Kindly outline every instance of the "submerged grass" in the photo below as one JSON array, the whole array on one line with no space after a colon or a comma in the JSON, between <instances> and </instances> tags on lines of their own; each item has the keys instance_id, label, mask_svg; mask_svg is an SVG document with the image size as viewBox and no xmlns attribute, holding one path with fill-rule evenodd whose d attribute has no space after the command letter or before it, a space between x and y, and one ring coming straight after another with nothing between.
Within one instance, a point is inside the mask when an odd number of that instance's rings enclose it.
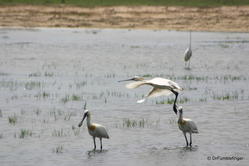
<instances>
[{"instance_id":1,"label":"submerged grass","mask_svg":"<svg viewBox=\"0 0 249 166\"><path fill-rule=\"evenodd\" d=\"M31 130L25 129L21 129L19 136L19 138L23 138L28 137L30 136L30 138L33 134Z\"/></svg>"},{"instance_id":2,"label":"submerged grass","mask_svg":"<svg viewBox=\"0 0 249 166\"><path fill-rule=\"evenodd\" d=\"M55 128L52 133L52 136L57 137L64 137L70 135L63 130L65 129L56 130Z\"/></svg>"},{"instance_id":3,"label":"submerged grass","mask_svg":"<svg viewBox=\"0 0 249 166\"><path fill-rule=\"evenodd\" d=\"M74 136L79 136L80 132L80 128L76 128L75 126L72 126L72 131L73 129Z\"/></svg>"},{"instance_id":4,"label":"submerged grass","mask_svg":"<svg viewBox=\"0 0 249 166\"><path fill-rule=\"evenodd\" d=\"M239 95L237 94L230 94L228 93L224 95L215 95L213 96L213 100L223 100L221 101L228 100L238 100L239 99Z\"/></svg>"},{"instance_id":5,"label":"submerged grass","mask_svg":"<svg viewBox=\"0 0 249 166\"><path fill-rule=\"evenodd\" d=\"M52 150L53 152L58 154L59 153L63 153L63 147L64 146L60 145L56 147Z\"/></svg>"},{"instance_id":6,"label":"submerged grass","mask_svg":"<svg viewBox=\"0 0 249 166\"><path fill-rule=\"evenodd\" d=\"M15 115L11 116L8 117L8 122L13 125L15 125L17 121L17 116Z\"/></svg>"},{"instance_id":7,"label":"submerged grass","mask_svg":"<svg viewBox=\"0 0 249 166\"><path fill-rule=\"evenodd\" d=\"M169 105L173 104L175 99L171 98L169 98L166 100L156 101L156 104L171 104ZM183 97L179 98L177 102L181 104L186 103L190 101L190 99L186 97Z\"/></svg>"},{"instance_id":8,"label":"submerged grass","mask_svg":"<svg viewBox=\"0 0 249 166\"><path fill-rule=\"evenodd\" d=\"M60 100L64 103L64 104L70 101L80 101L81 99L81 97L77 95L74 94L70 96L68 95L67 95Z\"/></svg>"},{"instance_id":9,"label":"submerged grass","mask_svg":"<svg viewBox=\"0 0 249 166\"><path fill-rule=\"evenodd\" d=\"M161 119L159 119L155 121L151 121L147 119L144 118L136 120L134 119L124 118L126 119L123 119L122 127L125 128L145 128L158 127L160 120Z\"/></svg>"}]
</instances>

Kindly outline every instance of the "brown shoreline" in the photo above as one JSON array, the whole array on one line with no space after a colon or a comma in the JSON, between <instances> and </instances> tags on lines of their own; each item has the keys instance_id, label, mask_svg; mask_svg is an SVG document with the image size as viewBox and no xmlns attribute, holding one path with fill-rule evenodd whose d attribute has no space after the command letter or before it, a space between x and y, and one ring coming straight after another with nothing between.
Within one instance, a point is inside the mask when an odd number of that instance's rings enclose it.
<instances>
[{"instance_id":1,"label":"brown shoreline","mask_svg":"<svg viewBox=\"0 0 249 166\"><path fill-rule=\"evenodd\" d=\"M0 6L0 27L23 27L27 28L42 27L61 27L84 28L119 28L152 29L179 30L208 31L244 32L249 32L249 6L216 7L188 7L142 6L129 7L125 6L107 7L101 7L87 8L71 6L42 6L20 5L15 6Z\"/></svg>"}]
</instances>

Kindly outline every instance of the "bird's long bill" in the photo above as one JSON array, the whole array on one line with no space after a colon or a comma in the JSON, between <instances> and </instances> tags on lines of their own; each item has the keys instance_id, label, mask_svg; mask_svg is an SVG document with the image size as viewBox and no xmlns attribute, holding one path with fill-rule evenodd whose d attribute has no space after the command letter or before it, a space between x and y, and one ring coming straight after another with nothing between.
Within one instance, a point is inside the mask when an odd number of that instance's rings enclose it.
<instances>
[{"instance_id":1,"label":"bird's long bill","mask_svg":"<svg viewBox=\"0 0 249 166\"><path fill-rule=\"evenodd\" d=\"M78 125L78 127L81 127L85 118L86 118L86 114L85 113L81 121Z\"/></svg>"},{"instance_id":2,"label":"bird's long bill","mask_svg":"<svg viewBox=\"0 0 249 166\"><path fill-rule=\"evenodd\" d=\"M131 81L133 80L133 78L131 79L119 80L118 82Z\"/></svg>"}]
</instances>

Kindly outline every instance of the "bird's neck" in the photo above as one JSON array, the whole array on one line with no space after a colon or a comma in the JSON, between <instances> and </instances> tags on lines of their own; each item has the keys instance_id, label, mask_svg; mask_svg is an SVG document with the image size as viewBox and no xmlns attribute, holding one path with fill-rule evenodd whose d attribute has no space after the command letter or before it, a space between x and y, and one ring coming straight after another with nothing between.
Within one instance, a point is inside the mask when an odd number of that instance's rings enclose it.
<instances>
[{"instance_id":1,"label":"bird's neck","mask_svg":"<svg viewBox=\"0 0 249 166\"><path fill-rule=\"evenodd\" d=\"M89 114L87 117L87 125L88 127L91 126L91 116Z\"/></svg>"},{"instance_id":2,"label":"bird's neck","mask_svg":"<svg viewBox=\"0 0 249 166\"><path fill-rule=\"evenodd\" d=\"M175 95L174 106L176 106L176 103L178 96L177 92Z\"/></svg>"},{"instance_id":3,"label":"bird's neck","mask_svg":"<svg viewBox=\"0 0 249 166\"><path fill-rule=\"evenodd\" d=\"M183 121L182 112L179 112L179 117L178 122L179 122Z\"/></svg>"}]
</instances>

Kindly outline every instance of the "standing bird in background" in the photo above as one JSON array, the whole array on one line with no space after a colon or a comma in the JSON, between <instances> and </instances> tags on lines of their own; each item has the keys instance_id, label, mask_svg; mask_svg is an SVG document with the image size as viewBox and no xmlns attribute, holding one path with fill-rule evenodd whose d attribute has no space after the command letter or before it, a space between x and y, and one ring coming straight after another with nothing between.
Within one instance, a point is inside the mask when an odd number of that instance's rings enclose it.
<instances>
[{"instance_id":1,"label":"standing bird in background","mask_svg":"<svg viewBox=\"0 0 249 166\"><path fill-rule=\"evenodd\" d=\"M185 50L184 54L185 68L191 69L190 68L190 59L192 55L191 44L191 30L189 34L190 34L189 40L190 38L189 43L189 47ZM188 68L187 65L187 60L189 62L188 64Z\"/></svg>"},{"instance_id":2,"label":"standing bird in background","mask_svg":"<svg viewBox=\"0 0 249 166\"><path fill-rule=\"evenodd\" d=\"M181 131L182 131L186 141L186 146L188 146L188 144L191 148L192 144L192 133L198 133L198 130L196 124L190 119L183 118L182 113L183 115L183 110L181 106L177 109L177 107L178 106L174 105L178 111L179 113L178 126ZM190 135L190 142L189 144L187 138L186 133L189 133Z\"/></svg>"},{"instance_id":3,"label":"standing bird in background","mask_svg":"<svg viewBox=\"0 0 249 166\"><path fill-rule=\"evenodd\" d=\"M143 103L147 98L154 97L163 96L167 96L173 93L174 93L176 97L174 103L175 105L176 103L179 91L183 90L178 84L168 79L157 77L150 80L145 80L145 79L141 77L135 76L135 77L130 79L124 80L119 81L119 82L126 81L136 81L126 85L126 86L128 89L132 89L137 88L143 85L149 85L153 87L149 93L142 99L137 101L137 103ZM174 109L174 111L177 115L177 110Z\"/></svg>"},{"instance_id":4,"label":"standing bird in background","mask_svg":"<svg viewBox=\"0 0 249 166\"><path fill-rule=\"evenodd\" d=\"M93 137L94 146L94 150L96 150L96 144L95 139L97 136L100 140L100 147L102 151L102 138L106 138L109 139L109 136L104 126L100 125L101 124L92 123L91 120L91 115L89 111L87 110L86 109L86 105L85 103L84 109L84 113L83 118L79 124L78 127L81 127L85 118L87 118L87 126L89 134Z\"/></svg>"}]
</instances>

